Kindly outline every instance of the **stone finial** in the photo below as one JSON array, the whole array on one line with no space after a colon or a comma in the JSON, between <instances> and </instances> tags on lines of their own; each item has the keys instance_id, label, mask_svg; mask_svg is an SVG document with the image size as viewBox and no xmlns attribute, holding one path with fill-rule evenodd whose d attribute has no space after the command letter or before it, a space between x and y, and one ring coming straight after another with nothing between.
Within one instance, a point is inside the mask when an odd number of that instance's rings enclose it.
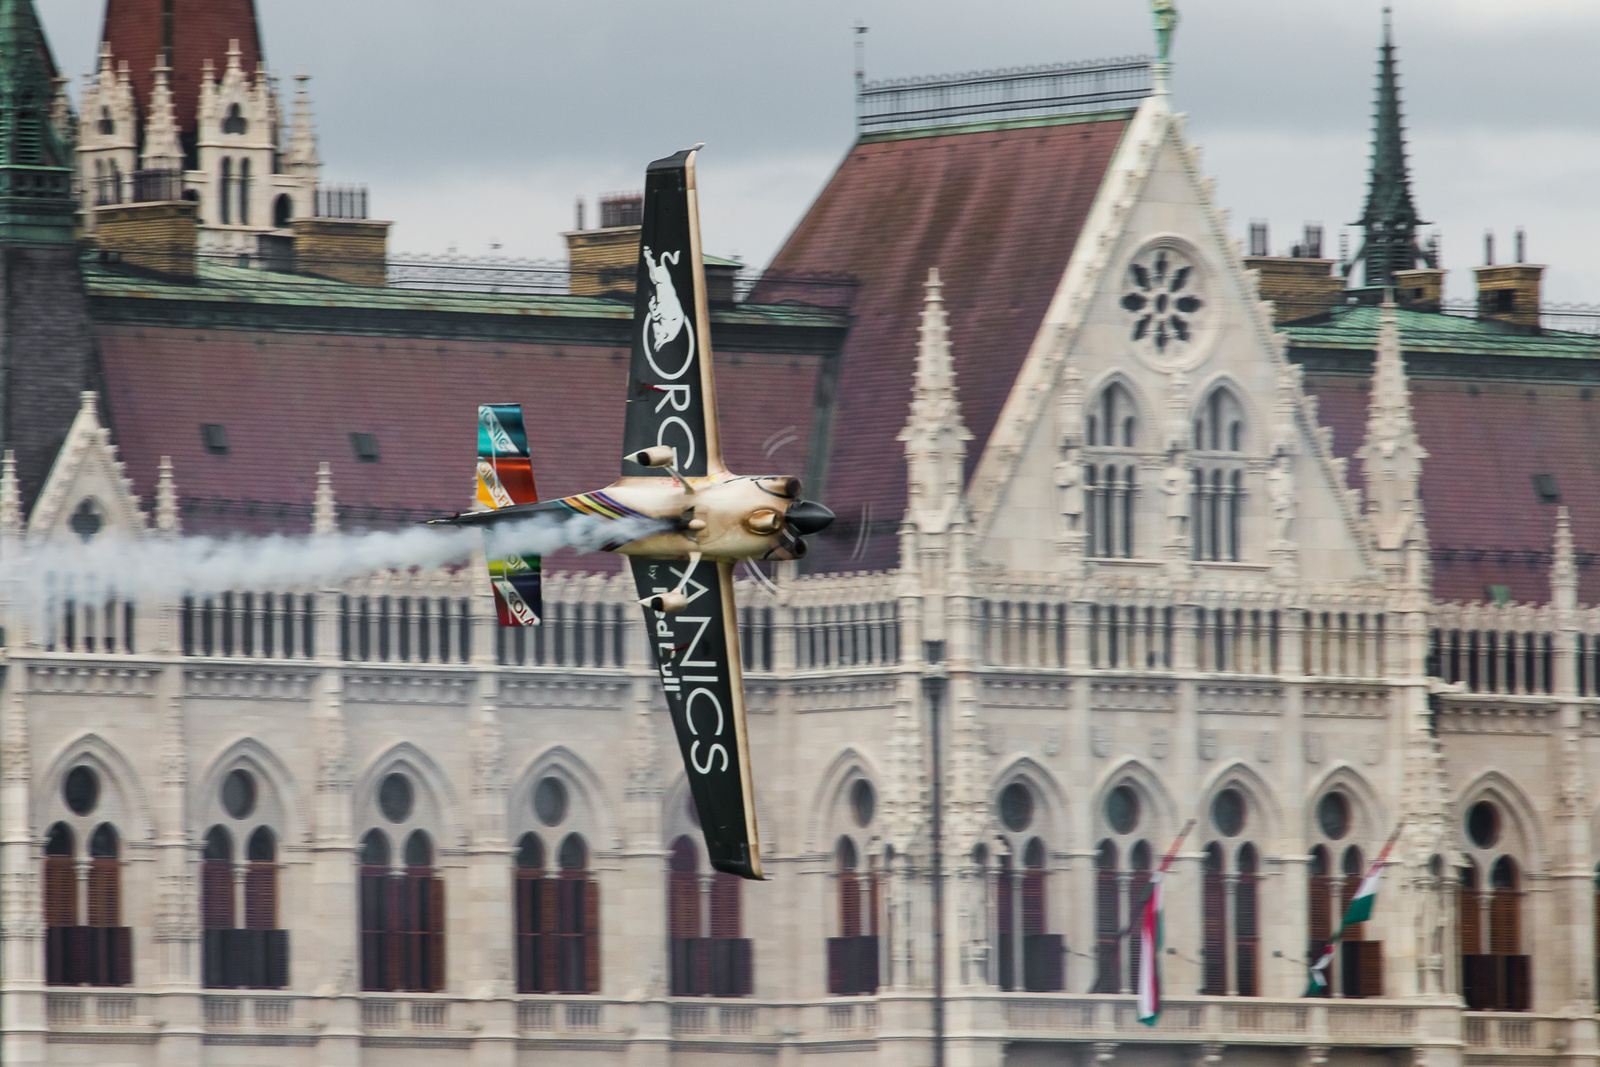
<instances>
[{"instance_id":1,"label":"stone finial","mask_svg":"<svg viewBox=\"0 0 1600 1067\"><path fill-rule=\"evenodd\" d=\"M313 171L321 164L317 154L316 138L307 84L311 77L303 72L296 75L296 87L285 164L293 174L297 168Z\"/></svg>"},{"instance_id":2,"label":"stone finial","mask_svg":"<svg viewBox=\"0 0 1600 1067\"><path fill-rule=\"evenodd\" d=\"M183 165L183 154L170 84L170 71L164 53L153 68L154 81L150 96L145 128L144 167L148 170L180 170Z\"/></svg>"},{"instance_id":3,"label":"stone finial","mask_svg":"<svg viewBox=\"0 0 1600 1067\"><path fill-rule=\"evenodd\" d=\"M20 537L23 531L23 523L19 482L17 477L14 451L7 449L0 465L0 539L11 541Z\"/></svg>"},{"instance_id":4,"label":"stone finial","mask_svg":"<svg viewBox=\"0 0 1600 1067\"><path fill-rule=\"evenodd\" d=\"M1427 456L1418 439L1411 407L1395 306L1389 302L1381 306L1377 351L1369 403L1369 413L1365 439L1356 456L1363 462L1367 491L1367 513L1381 550L1398 550L1409 540L1419 537L1422 514L1420 487L1422 462Z\"/></svg>"},{"instance_id":5,"label":"stone finial","mask_svg":"<svg viewBox=\"0 0 1600 1067\"><path fill-rule=\"evenodd\" d=\"M313 534L318 535L330 535L338 532L336 504L331 477L331 466L327 461L319 464L313 512Z\"/></svg>"},{"instance_id":6,"label":"stone finial","mask_svg":"<svg viewBox=\"0 0 1600 1067\"><path fill-rule=\"evenodd\" d=\"M1552 601L1557 608L1569 610L1577 607L1578 577L1574 546L1574 539L1567 506L1558 506L1551 575Z\"/></svg>"},{"instance_id":7,"label":"stone finial","mask_svg":"<svg viewBox=\"0 0 1600 1067\"><path fill-rule=\"evenodd\" d=\"M163 536L176 537L181 533L181 521L172 463L169 456L162 456L159 463L155 507L156 528Z\"/></svg>"},{"instance_id":8,"label":"stone finial","mask_svg":"<svg viewBox=\"0 0 1600 1067\"><path fill-rule=\"evenodd\" d=\"M927 509L933 512L943 512L962 495L966 442L972 439L960 416L941 281L937 267L929 270L919 334L919 343L910 414L899 438L905 445L910 491L909 510Z\"/></svg>"}]
</instances>

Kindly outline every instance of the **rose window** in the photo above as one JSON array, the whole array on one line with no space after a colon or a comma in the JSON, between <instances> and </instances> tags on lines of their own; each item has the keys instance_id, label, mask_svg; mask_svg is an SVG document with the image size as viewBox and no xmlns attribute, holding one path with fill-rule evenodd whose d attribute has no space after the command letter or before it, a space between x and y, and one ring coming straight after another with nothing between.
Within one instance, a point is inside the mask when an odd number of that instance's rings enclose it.
<instances>
[{"instance_id":1,"label":"rose window","mask_svg":"<svg viewBox=\"0 0 1600 1067\"><path fill-rule=\"evenodd\" d=\"M1127 292L1119 303L1132 317L1131 336L1133 341L1150 345L1160 354L1168 354L1169 350L1191 341L1204 303L1198 291L1198 273L1193 263L1174 249L1158 246L1138 256L1128 267Z\"/></svg>"}]
</instances>

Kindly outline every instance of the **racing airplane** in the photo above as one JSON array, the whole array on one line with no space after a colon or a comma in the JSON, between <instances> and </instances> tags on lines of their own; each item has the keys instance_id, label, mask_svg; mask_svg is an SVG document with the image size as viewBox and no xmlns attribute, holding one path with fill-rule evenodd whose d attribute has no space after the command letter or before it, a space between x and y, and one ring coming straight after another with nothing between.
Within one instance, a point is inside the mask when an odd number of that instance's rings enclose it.
<instances>
[{"instance_id":1,"label":"racing airplane","mask_svg":"<svg viewBox=\"0 0 1600 1067\"><path fill-rule=\"evenodd\" d=\"M647 168L620 479L601 490L538 503L520 405L488 404L479 407L478 503L485 509L432 522L483 527L535 517L615 521L634 536L602 546L629 558L711 863L719 870L751 879L763 878L754 803L732 568L740 560L795 560L805 556L805 536L824 530L835 517L825 505L801 499L801 480L791 475L735 475L725 467L720 446L695 179L696 146L651 163ZM510 555L488 561L501 626L536 626L540 611L539 557Z\"/></svg>"}]
</instances>

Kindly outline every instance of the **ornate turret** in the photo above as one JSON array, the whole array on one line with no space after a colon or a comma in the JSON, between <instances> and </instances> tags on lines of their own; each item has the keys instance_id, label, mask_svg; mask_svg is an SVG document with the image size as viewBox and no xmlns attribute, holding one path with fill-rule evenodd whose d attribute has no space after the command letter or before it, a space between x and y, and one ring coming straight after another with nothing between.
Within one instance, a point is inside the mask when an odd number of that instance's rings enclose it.
<instances>
[{"instance_id":1,"label":"ornate turret","mask_svg":"<svg viewBox=\"0 0 1600 1067\"><path fill-rule=\"evenodd\" d=\"M0 243L59 244L72 242L75 205L72 198L70 146L51 120L58 93L55 65L31 0L0 0Z\"/></svg>"},{"instance_id":2,"label":"ornate turret","mask_svg":"<svg viewBox=\"0 0 1600 1067\"><path fill-rule=\"evenodd\" d=\"M1384 11L1384 39L1380 48L1379 79L1374 118L1372 159L1367 202L1362 217L1355 223L1364 229L1363 244L1351 264L1364 262L1364 281L1367 286L1393 286L1395 272L1409 270L1420 264L1437 266L1417 242L1417 228L1424 224L1418 215L1410 192L1389 8Z\"/></svg>"}]
</instances>

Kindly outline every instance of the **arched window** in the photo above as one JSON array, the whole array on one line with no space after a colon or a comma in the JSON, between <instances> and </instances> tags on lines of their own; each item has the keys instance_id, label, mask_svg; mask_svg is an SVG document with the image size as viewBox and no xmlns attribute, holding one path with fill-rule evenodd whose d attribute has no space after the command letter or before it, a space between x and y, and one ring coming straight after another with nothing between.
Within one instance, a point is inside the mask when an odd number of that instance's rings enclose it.
<instances>
[{"instance_id":1,"label":"arched window","mask_svg":"<svg viewBox=\"0 0 1600 1067\"><path fill-rule=\"evenodd\" d=\"M592 879L587 867L588 851L584 839L576 833L569 833L563 840L558 851L559 874L556 886L557 992L594 993L599 991L600 972L598 883Z\"/></svg>"},{"instance_id":2,"label":"arched window","mask_svg":"<svg viewBox=\"0 0 1600 1067\"><path fill-rule=\"evenodd\" d=\"M679 836L672 844L669 860L668 902L672 996L742 996L752 992L750 941L742 937L740 878L718 871L704 877L700 871L699 848L689 836Z\"/></svg>"},{"instance_id":3,"label":"arched window","mask_svg":"<svg viewBox=\"0 0 1600 1067\"><path fill-rule=\"evenodd\" d=\"M262 821L271 818L271 800L263 795L254 772L238 766L222 778L214 803L224 821L211 826L204 836L201 866L202 984L207 988L283 989L288 983L288 933L278 927L278 873L276 835Z\"/></svg>"},{"instance_id":4,"label":"arched window","mask_svg":"<svg viewBox=\"0 0 1600 1067\"><path fill-rule=\"evenodd\" d=\"M1307 903L1308 929L1307 961L1314 963L1322 958L1332 934L1332 881L1329 874L1328 848L1318 843L1310 852L1308 868L1308 899ZM1320 988L1317 995L1330 996L1332 976L1328 975L1329 985Z\"/></svg>"},{"instance_id":5,"label":"arched window","mask_svg":"<svg viewBox=\"0 0 1600 1067\"><path fill-rule=\"evenodd\" d=\"M1119 933L1121 929L1121 895L1118 874L1118 849L1111 840L1100 842L1096 853L1095 872L1096 894L1095 922L1097 946L1097 976L1093 992L1112 993L1121 992L1123 987Z\"/></svg>"},{"instance_id":6,"label":"arched window","mask_svg":"<svg viewBox=\"0 0 1600 1067\"><path fill-rule=\"evenodd\" d=\"M223 157L220 168L220 194L219 201L220 205L221 223L226 226L232 223L233 164L231 157Z\"/></svg>"},{"instance_id":7,"label":"arched window","mask_svg":"<svg viewBox=\"0 0 1600 1067\"><path fill-rule=\"evenodd\" d=\"M1194 424L1194 447L1196 451L1225 452L1242 451L1244 438L1244 414L1242 406L1230 390L1220 387L1211 391L1202 404Z\"/></svg>"},{"instance_id":8,"label":"arched window","mask_svg":"<svg viewBox=\"0 0 1600 1067\"><path fill-rule=\"evenodd\" d=\"M390 914L397 909L398 900L392 900L390 870L391 846L387 835L381 829L371 829L362 839L359 851L360 867L360 902L362 937L362 989L385 990L397 988L399 960L390 936L392 928L398 925L399 916Z\"/></svg>"},{"instance_id":9,"label":"arched window","mask_svg":"<svg viewBox=\"0 0 1600 1067\"><path fill-rule=\"evenodd\" d=\"M543 843L537 834L528 831L520 838L515 859L514 878L517 948L517 988L519 993L539 993L551 991L555 988L554 883L545 877L545 859Z\"/></svg>"},{"instance_id":10,"label":"arched window","mask_svg":"<svg viewBox=\"0 0 1600 1067\"><path fill-rule=\"evenodd\" d=\"M238 220L240 225L250 225L251 175L251 159L242 157L239 164L239 175L237 188L238 196Z\"/></svg>"},{"instance_id":11,"label":"arched window","mask_svg":"<svg viewBox=\"0 0 1600 1067\"><path fill-rule=\"evenodd\" d=\"M1237 878L1234 888L1234 938L1237 993L1242 996L1259 996L1259 963L1258 856L1253 844L1246 843L1240 846L1237 855Z\"/></svg>"},{"instance_id":12,"label":"arched window","mask_svg":"<svg viewBox=\"0 0 1600 1067\"><path fill-rule=\"evenodd\" d=\"M870 994L876 992L878 985L879 944L876 933L877 887L871 872L860 872L859 852L849 836L840 836L835 849L836 875L839 909L838 936L828 939L829 992L838 995Z\"/></svg>"},{"instance_id":13,"label":"arched window","mask_svg":"<svg viewBox=\"0 0 1600 1067\"><path fill-rule=\"evenodd\" d=\"M129 985L132 979L131 930L122 925L120 835L112 823L103 820L109 813L103 803L100 773L87 764L78 764L63 777L57 802L62 817L47 831L43 859L46 980L50 985Z\"/></svg>"},{"instance_id":14,"label":"arched window","mask_svg":"<svg viewBox=\"0 0 1600 1067\"><path fill-rule=\"evenodd\" d=\"M1087 444L1092 447L1136 447L1138 422L1136 409L1126 387L1114 381L1102 390L1087 417Z\"/></svg>"},{"instance_id":15,"label":"arched window","mask_svg":"<svg viewBox=\"0 0 1600 1067\"><path fill-rule=\"evenodd\" d=\"M1340 986L1342 995L1348 998L1376 997L1382 995L1382 941L1367 939L1367 923L1360 923L1345 931L1340 947ZM1344 918L1367 872L1361 848L1352 844L1345 849L1341 861L1342 881L1340 891L1339 922Z\"/></svg>"},{"instance_id":16,"label":"arched window","mask_svg":"<svg viewBox=\"0 0 1600 1067\"><path fill-rule=\"evenodd\" d=\"M1196 452L1190 508L1192 537L1191 554L1195 560L1236 561L1242 558L1242 504L1244 493L1242 458L1233 455L1243 451L1245 440L1243 408L1230 390L1220 387L1211 391L1202 403L1195 419L1193 444Z\"/></svg>"},{"instance_id":17,"label":"arched window","mask_svg":"<svg viewBox=\"0 0 1600 1067\"><path fill-rule=\"evenodd\" d=\"M123 201L122 174L119 165L114 158L109 163L110 203L119 204Z\"/></svg>"},{"instance_id":18,"label":"arched window","mask_svg":"<svg viewBox=\"0 0 1600 1067\"><path fill-rule=\"evenodd\" d=\"M273 218L273 226L280 229L289 228L291 224L293 212L292 198L287 194L280 194L274 199Z\"/></svg>"},{"instance_id":19,"label":"arched window","mask_svg":"<svg viewBox=\"0 0 1600 1067\"><path fill-rule=\"evenodd\" d=\"M235 926L234 858L232 837L224 827L217 825L208 830L205 837L201 868L202 970L202 984L209 988L234 986L238 984L228 972L229 961L237 960L232 936Z\"/></svg>"},{"instance_id":20,"label":"arched window","mask_svg":"<svg viewBox=\"0 0 1600 1067\"><path fill-rule=\"evenodd\" d=\"M1464 826L1468 855L1461 874L1457 898L1457 922L1461 954L1462 995L1469 1010L1525 1011L1531 1007L1531 957L1523 953L1521 924L1522 876L1518 862L1506 852L1509 842L1503 814L1497 802L1484 798L1467 809ZM1488 869L1487 887L1483 885L1483 870Z\"/></svg>"},{"instance_id":21,"label":"arched window","mask_svg":"<svg viewBox=\"0 0 1600 1067\"><path fill-rule=\"evenodd\" d=\"M222 129L225 134L244 134L247 130L247 122L243 115L239 104L235 103L230 105L222 124Z\"/></svg>"},{"instance_id":22,"label":"arched window","mask_svg":"<svg viewBox=\"0 0 1600 1067\"><path fill-rule=\"evenodd\" d=\"M1131 872L1128 882L1128 908L1129 924L1134 929L1128 941L1129 974L1129 988L1135 990L1140 966L1141 939L1137 925L1140 920L1150 891L1152 864L1152 850L1148 842L1140 839L1129 852L1129 865Z\"/></svg>"},{"instance_id":23,"label":"arched window","mask_svg":"<svg viewBox=\"0 0 1600 1067\"><path fill-rule=\"evenodd\" d=\"M1202 995L1225 995L1227 991L1227 915L1226 886L1224 878L1224 857L1220 844L1213 842L1204 849L1202 867Z\"/></svg>"},{"instance_id":24,"label":"arched window","mask_svg":"<svg viewBox=\"0 0 1600 1067\"><path fill-rule=\"evenodd\" d=\"M44 911L47 945L47 983L52 984L74 984L81 979L67 979L74 970L73 953L81 947L82 938L75 933L82 929L79 917L77 875L75 857L75 840L71 828L59 822L51 827L47 835L44 852Z\"/></svg>"}]
</instances>

